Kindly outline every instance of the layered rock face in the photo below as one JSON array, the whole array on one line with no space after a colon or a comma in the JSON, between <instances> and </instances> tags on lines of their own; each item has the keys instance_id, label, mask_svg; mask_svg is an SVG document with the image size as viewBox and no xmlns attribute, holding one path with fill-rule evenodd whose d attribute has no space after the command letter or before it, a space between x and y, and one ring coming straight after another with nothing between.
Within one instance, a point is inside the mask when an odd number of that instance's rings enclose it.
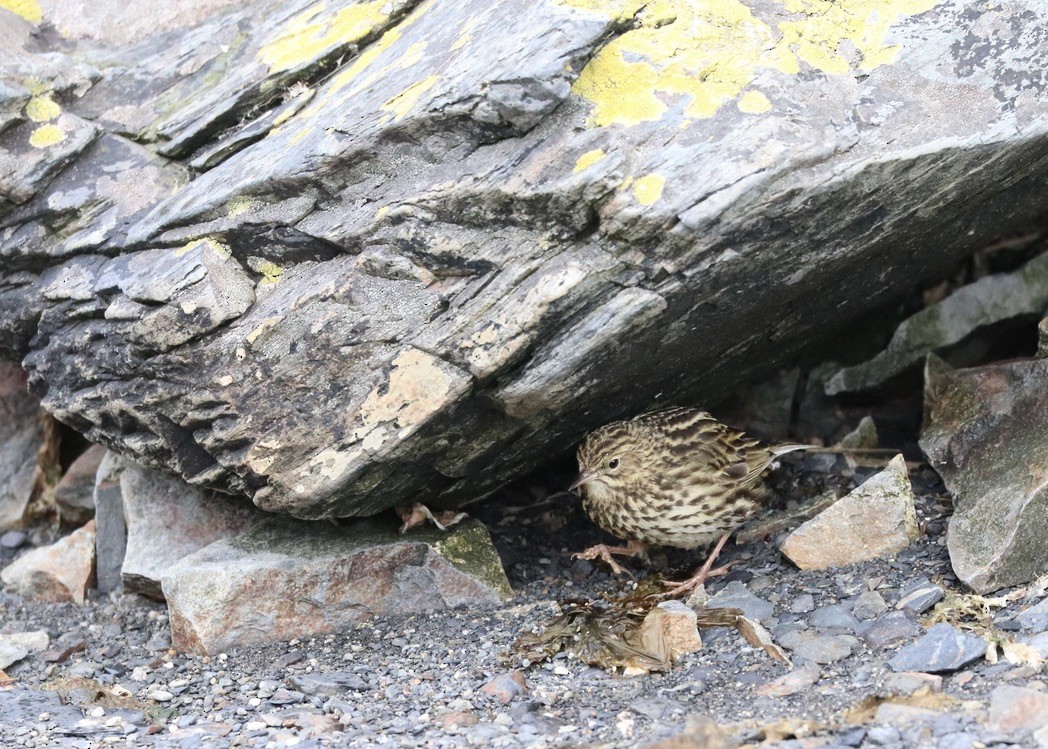
<instances>
[{"instance_id":1,"label":"layered rock face","mask_svg":"<svg viewBox=\"0 0 1048 749\"><path fill-rule=\"evenodd\" d=\"M146 464L174 469L193 484L249 497L261 508L307 518L366 515L412 499L451 507L479 498L574 443L590 427L656 404L705 402L776 365L1005 233L1037 225L1048 193L1048 104L1038 72L1048 67L1048 10L1033 2L994 6L973 2L632 2L621 0L256 2L187 4L175 11L129 5L118 28L98 22L114 5L87 3L43 17L21 3L24 19L0 9L5 65L0 92L0 356L23 362L46 408L96 441Z\"/></svg>"}]
</instances>

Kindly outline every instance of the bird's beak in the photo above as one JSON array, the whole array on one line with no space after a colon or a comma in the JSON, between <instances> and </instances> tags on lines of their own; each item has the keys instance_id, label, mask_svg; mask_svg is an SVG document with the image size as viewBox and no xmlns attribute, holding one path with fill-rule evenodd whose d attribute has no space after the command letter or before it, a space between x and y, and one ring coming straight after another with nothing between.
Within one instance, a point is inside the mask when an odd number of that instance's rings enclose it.
<instances>
[{"instance_id":1,"label":"bird's beak","mask_svg":"<svg viewBox=\"0 0 1048 749\"><path fill-rule=\"evenodd\" d=\"M584 484L593 480L596 478L596 474L588 471L581 471L573 483L568 490L569 492L573 492Z\"/></svg>"}]
</instances>

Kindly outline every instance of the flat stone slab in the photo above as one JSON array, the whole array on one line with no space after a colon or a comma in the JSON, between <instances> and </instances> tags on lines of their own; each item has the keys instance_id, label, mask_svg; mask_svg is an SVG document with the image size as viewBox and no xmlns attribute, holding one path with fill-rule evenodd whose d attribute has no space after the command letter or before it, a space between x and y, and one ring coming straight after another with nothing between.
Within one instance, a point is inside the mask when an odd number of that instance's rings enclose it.
<instances>
[{"instance_id":1,"label":"flat stone slab","mask_svg":"<svg viewBox=\"0 0 1048 749\"><path fill-rule=\"evenodd\" d=\"M945 622L935 625L916 641L904 646L888 663L889 667L896 672L916 671L930 673L954 671L983 656L986 652L986 643L981 637L960 631Z\"/></svg>"},{"instance_id":2,"label":"flat stone slab","mask_svg":"<svg viewBox=\"0 0 1048 749\"><path fill-rule=\"evenodd\" d=\"M233 648L314 635L342 628L375 614L404 614L466 606L494 607L512 593L486 530L478 521L466 520L446 533L425 527L401 536L392 521L374 519L335 528L326 523L271 520L242 535L214 543L186 557L167 571L161 583L169 608L174 646L181 650L212 654Z\"/></svg>"},{"instance_id":3,"label":"flat stone slab","mask_svg":"<svg viewBox=\"0 0 1048 749\"><path fill-rule=\"evenodd\" d=\"M780 547L782 552L801 569L823 569L843 566L870 559L891 556L907 547L918 534L913 494L903 458L900 454L892 459L887 467L831 506L789 534Z\"/></svg>"}]
</instances>

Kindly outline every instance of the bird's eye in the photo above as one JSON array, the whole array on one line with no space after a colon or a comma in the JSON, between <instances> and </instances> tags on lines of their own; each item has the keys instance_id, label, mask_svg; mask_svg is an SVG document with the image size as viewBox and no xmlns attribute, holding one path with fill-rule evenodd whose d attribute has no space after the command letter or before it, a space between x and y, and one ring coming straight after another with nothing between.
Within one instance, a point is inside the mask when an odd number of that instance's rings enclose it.
<instances>
[{"instance_id":1,"label":"bird's eye","mask_svg":"<svg viewBox=\"0 0 1048 749\"><path fill-rule=\"evenodd\" d=\"M609 461L607 465L608 469L613 470L617 469L620 463L619 458L614 458Z\"/></svg>"}]
</instances>

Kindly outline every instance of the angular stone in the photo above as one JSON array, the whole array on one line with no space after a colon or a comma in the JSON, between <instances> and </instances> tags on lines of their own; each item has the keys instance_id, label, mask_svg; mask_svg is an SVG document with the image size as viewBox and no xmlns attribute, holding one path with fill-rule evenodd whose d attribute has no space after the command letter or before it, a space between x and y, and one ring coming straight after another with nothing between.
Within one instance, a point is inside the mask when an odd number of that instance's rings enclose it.
<instances>
[{"instance_id":1,"label":"angular stone","mask_svg":"<svg viewBox=\"0 0 1048 749\"><path fill-rule=\"evenodd\" d=\"M1010 735L1021 736L1029 734L1048 725L1048 693L1028 688L1008 685L999 685L992 691L990 698L989 725Z\"/></svg>"},{"instance_id":2,"label":"angular stone","mask_svg":"<svg viewBox=\"0 0 1048 749\"><path fill-rule=\"evenodd\" d=\"M649 611L640 627L639 641L645 644L645 651L657 653L667 652L670 661L676 661L686 654L696 652L702 648L702 641L698 631L696 611L679 601L673 600L660 603Z\"/></svg>"},{"instance_id":3,"label":"angular stone","mask_svg":"<svg viewBox=\"0 0 1048 749\"><path fill-rule=\"evenodd\" d=\"M781 551L801 569L823 569L851 564L869 559L890 556L907 547L918 534L913 494L903 458L900 454L892 459L883 471L872 477L850 493L791 533L781 545Z\"/></svg>"},{"instance_id":4,"label":"angular stone","mask_svg":"<svg viewBox=\"0 0 1048 749\"><path fill-rule=\"evenodd\" d=\"M38 420L39 400L27 392L26 375L19 366L0 360L0 530L17 527L22 523L23 517L35 487L38 455L43 438L43 430Z\"/></svg>"},{"instance_id":5,"label":"angular stone","mask_svg":"<svg viewBox=\"0 0 1048 749\"><path fill-rule=\"evenodd\" d=\"M945 595L942 587L933 583L927 579L923 579L912 582L905 586L901 592L900 599L896 605L896 609L909 611L912 615L918 615L929 609L942 599Z\"/></svg>"},{"instance_id":6,"label":"angular stone","mask_svg":"<svg viewBox=\"0 0 1048 749\"><path fill-rule=\"evenodd\" d=\"M888 674L884 681L885 688L894 693L904 695L909 695L922 690L932 693L941 692L943 679L941 675L916 672L901 672Z\"/></svg>"},{"instance_id":7,"label":"angular stone","mask_svg":"<svg viewBox=\"0 0 1048 749\"><path fill-rule=\"evenodd\" d=\"M127 542L122 568L122 581L125 590L162 600L161 579L173 565L183 558L215 542L247 531L265 518L265 514L242 499L208 492L187 484L178 477L131 463L121 471L119 477L124 516L127 524Z\"/></svg>"},{"instance_id":8,"label":"angular stone","mask_svg":"<svg viewBox=\"0 0 1048 749\"><path fill-rule=\"evenodd\" d=\"M811 627L845 629L854 632L859 626L859 620L840 605L834 604L816 609L808 618L808 623Z\"/></svg>"},{"instance_id":9,"label":"angular stone","mask_svg":"<svg viewBox=\"0 0 1048 749\"><path fill-rule=\"evenodd\" d=\"M1048 564L1048 459L1048 358L953 371L940 361L929 357L925 375L925 429L919 441L933 468L938 472L954 498L955 510L947 530L947 546L954 572L966 584L983 594L1036 579Z\"/></svg>"},{"instance_id":10,"label":"angular stone","mask_svg":"<svg viewBox=\"0 0 1048 749\"><path fill-rule=\"evenodd\" d=\"M894 671L918 671L932 673L954 671L986 654L986 642L980 637L960 631L945 622L933 626L918 640L903 647L887 664Z\"/></svg>"},{"instance_id":11,"label":"angular stone","mask_svg":"<svg viewBox=\"0 0 1048 749\"><path fill-rule=\"evenodd\" d=\"M271 520L235 538L218 541L185 558L169 569L162 580L164 595L168 601L174 646L181 650L212 654L233 648L314 635L339 629L375 614L404 614L453 608L458 606L493 607L511 592L497 555L483 526L475 521L464 521L445 533L424 527L402 536L388 519L375 519L336 529L325 523Z\"/></svg>"},{"instance_id":12,"label":"angular stone","mask_svg":"<svg viewBox=\"0 0 1048 749\"><path fill-rule=\"evenodd\" d=\"M124 460L114 453L107 451L97 470L93 501L96 515L96 586L102 594L122 589L122 570L126 551L127 533L120 476L126 466Z\"/></svg>"},{"instance_id":13,"label":"angular stone","mask_svg":"<svg viewBox=\"0 0 1048 749\"><path fill-rule=\"evenodd\" d=\"M6 634L0 633L0 672L31 654L45 650L49 644L49 637L46 631L40 630L31 632L10 633Z\"/></svg>"},{"instance_id":14,"label":"angular stone","mask_svg":"<svg viewBox=\"0 0 1048 749\"><path fill-rule=\"evenodd\" d=\"M367 682L358 674L351 672L331 671L331 672L296 674L289 676L289 683L297 690L307 695L338 696L353 691L360 692L365 691L369 688Z\"/></svg>"},{"instance_id":15,"label":"angular stone","mask_svg":"<svg viewBox=\"0 0 1048 749\"><path fill-rule=\"evenodd\" d=\"M762 696L785 697L802 692L813 686L821 676L821 669L813 662L808 662L774 679L755 688L757 694Z\"/></svg>"},{"instance_id":16,"label":"angular stone","mask_svg":"<svg viewBox=\"0 0 1048 749\"><path fill-rule=\"evenodd\" d=\"M44 27L77 31L50 36L22 28L5 50L13 73L0 95L4 227L0 236L0 348L6 358L24 360L50 411L102 444L201 486L247 497L263 508L308 518L367 515L399 503L462 504L530 471L599 424L664 401L710 401L912 292L997 238L1042 224L1047 103L1016 82L1047 66L1038 35L1048 16L1039 4L907 3L891 12L842 17L838 3L811 3L803 13L777 13L766 2L661 4L494 0L280 3L271 0L165 4L182 23L151 23L158 4L125 4L118 24L101 22L98 2L44 2ZM88 71L80 59L115 61Z\"/></svg>"},{"instance_id":17,"label":"angular stone","mask_svg":"<svg viewBox=\"0 0 1048 749\"><path fill-rule=\"evenodd\" d=\"M27 599L43 601L84 603L87 590L94 583L94 555L95 533L94 520L49 546L41 547L28 552L14 561L0 572L0 578L5 584L16 586L20 594Z\"/></svg>"},{"instance_id":18,"label":"angular stone","mask_svg":"<svg viewBox=\"0 0 1048 749\"><path fill-rule=\"evenodd\" d=\"M902 611L896 611L862 623L857 630L858 635L864 640L871 649L877 650L893 643L910 639L920 633L920 628L912 618Z\"/></svg>"},{"instance_id":19,"label":"angular stone","mask_svg":"<svg viewBox=\"0 0 1048 749\"><path fill-rule=\"evenodd\" d=\"M63 523L75 526L82 525L93 517L95 512L94 493L96 474L106 450L102 445L92 445L71 464L54 489L54 497Z\"/></svg>"},{"instance_id":20,"label":"angular stone","mask_svg":"<svg viewBox=\"0 0 1048 749\"><path fill-rule=\"evenodd\" d=\"M874 718L874 723L899 727L907 726L916 723L924 724L942 715L942 712L914 705L885 702L878 706Z\"/></svg>"},{"instance_id":21,"label":"angular stone","mask_svg":"<svg viewBox=\"0 0 1048 749\"><path fill-rule=\"evenodd\" d=\"M749 619L766 623L772 622L775 606L754 594L741 581L732 581L710 598L706 604L707 608L736 608L742 611L744 616Z\"/></svg>"},{"instance_id":22,"label":"angular stone","mask_svg":"<svg viewBox=\"0 0 1048 749\"><path fill-rule=\"evenodd\" d=\"M924 308L899 325L886 349L871 360L842 370L827 382L826 391L831 395L874 388L902 371L924 360L927 355L958 343L978 328L1017 317L1042 313L1048 306L1048 252L1030 261L1017 272L990 275L962 287L940 302Z\"/></svg>"},{"instance_id":23,"label":"angular stone","mask_svg":"<svg viewBox=\"0 0 1048 749\"><path fill-rule=\"evenodd\" d=\"M496 699L503 704L509 704L515 697L525 695L528 691L525 678L522 672L517 669L507 673L502 674L488 681L479 691Z\"/></svg>"},{"instance_id":24,"label":"angular stone","mask_svg":"<svg viewBox=\"0 0 1048 749\"><path fill-rule=\"evenodd\" d=\"M848 657L859 647L859 640L849 635L827 635L805 630L796 630L788 633L779 638L779 645L791 651L794 655L819 664L826 664L833 663Z\"/></svg>"},{"instance_id":25,"label":"angular stone","mask_svg":"<svg viewBox=\"0 0 1048 749\"><path fill-rule=\"evenodd\" d=\"M1019 613L1015 618L1022 629L1029 630L1036 632L1043 632L1048 630L1048 597L1038 603L1028 607Z\"/></svg>"},{"instance_id":26,"label":"angular stone","mask_svg":"<svg viewBox=\"0 0 1048 749\"><path fill-rule=\"evenodd\" d=\"M855 618L861 620L869 620L887 611L887 605L880 593L876 591L867 591L856 597L852 609L852 613Z\"/></svg>"}]
</instances>

